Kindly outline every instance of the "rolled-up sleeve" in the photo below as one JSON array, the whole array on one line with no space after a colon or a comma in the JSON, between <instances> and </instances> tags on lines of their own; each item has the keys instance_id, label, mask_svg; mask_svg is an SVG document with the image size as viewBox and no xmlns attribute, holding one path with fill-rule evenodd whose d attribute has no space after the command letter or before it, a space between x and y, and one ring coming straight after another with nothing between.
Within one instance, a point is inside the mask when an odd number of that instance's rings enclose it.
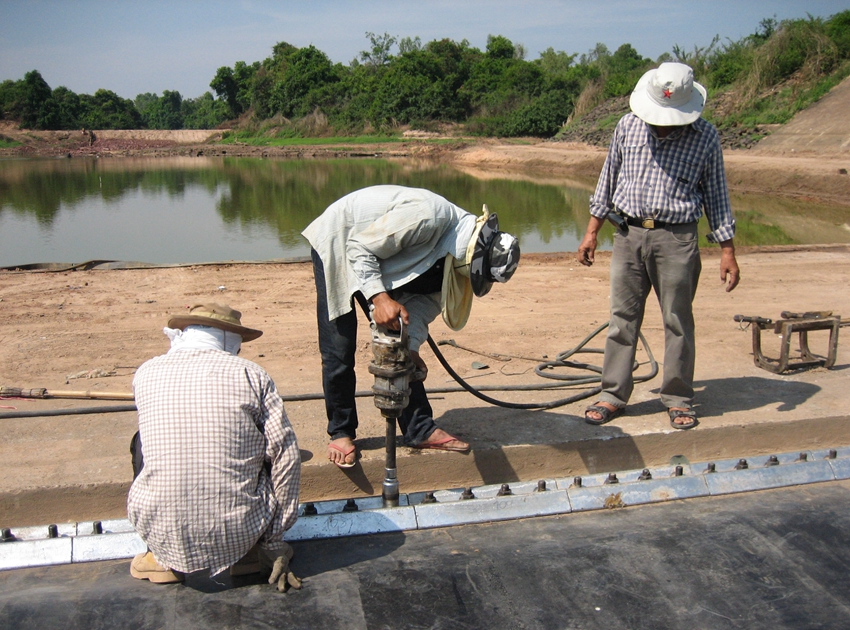
<instances>
[{"instance_id":1,"label":"rolled-up sleeve","mask_svg":"<svg viewBox=\"0 0 850 630\"><path fill-rule=\"evenodd\" d=\"M418 352L427 339L429 332L429 326L441 312L441 293L425 294L402 293L397 300L407 309L410 319L408 331L410 351Z\"/></svg>"}]
</instances>

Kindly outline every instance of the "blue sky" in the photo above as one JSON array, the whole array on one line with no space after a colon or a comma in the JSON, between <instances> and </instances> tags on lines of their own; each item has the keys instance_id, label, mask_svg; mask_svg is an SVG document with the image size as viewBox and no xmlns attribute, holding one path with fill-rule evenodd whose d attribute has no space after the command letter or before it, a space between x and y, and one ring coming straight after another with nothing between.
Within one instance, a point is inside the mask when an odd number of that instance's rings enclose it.
<instances>
[{"instance_id":1,"label":"blue sky","mask_svg":"<svg viewBox=\"0 0 850 630\"><path fill-rule=\"evenodd\" d=\"M467 40L473 46L484 49L488 35L502 35L525 46L530 60L549 47L569 53L585 53L601 41L613 51L623 43L631 43L640 54L654 59L677 44L687 50L707 46L715 35L734 41L757 30L762 18L827 17L850 8L848 0L595 0L359 0L348 2L328 0L110 0L0 0L0 80L21 78L29 70L38 69L52 88L64 85L75 92L91 94L103 87L131 99L141 93L176 89L186 98L194 98L206 92L218 66L232 66L236 61L257 62L271 55L272 45L283 40L298 47L313 45L327 54L332 61L347 64L369 45L365 32L403 37L420 37L423 43L436 39Z\"/></svg>"}]
</instances>

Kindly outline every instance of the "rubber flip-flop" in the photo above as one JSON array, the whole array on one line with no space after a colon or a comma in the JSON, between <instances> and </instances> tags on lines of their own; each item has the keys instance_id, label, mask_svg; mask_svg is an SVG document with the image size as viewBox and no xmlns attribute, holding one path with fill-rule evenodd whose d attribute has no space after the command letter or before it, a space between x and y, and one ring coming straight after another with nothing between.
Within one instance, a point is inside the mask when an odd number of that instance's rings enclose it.
<instances>
[{"instance_id":1,"label":"rubber flip-flop","mask_svg":"<svg viewBox=\"0 0 850 630\"><path fill-rule=\"evenodd\" d=\"M671 426L676 429L685 430L690 429L698 425L699 423L695 412L691 410L671 409L668 408L668 418L669 416ZM674 421L679 418L689 418L691 421L685 424L677 423Z\"/></svg>"},{"instance_id":2,"label":"rubber flip-flop","mask_svg":"<svg viewBox=\"0 0 850 630\"><path fill-rule=\"evenodd\" d=\"M328 446L329 449L333 449L337 451L342 454L344 458L347 458L351 453L356 451L356 446L352 445L352 446L349 450L345 450L341 448L333 443L329 443ZM331 461L336 465L341 468L346 469L354 467L356 463L356 454L355 459L353 463L346 463L343 461L343 463Z\"/></svg>"},{"instance_id":3,"label":"rubber flip-flop","mask_svg":"<svg viewBox=\"0 0 850 630\"><path fill-rule=\"evenodd\" d=\"M613 410L610 409L601 405L591 405L586 408L585 413L585 422L592 425L601 425L607 423L624 413L624 407L618 407ZM591 418L586 414L589 412L595 412L602 416L598 419Z\"/></svg>"},{"instance_id":4,"label":"rubber flip-flop","mask_svg":"<svg viewBox=\"0 0 850 630\"><path fill-rule=\"evenodd\" d=\"M449 436L445 438L434 442L427 442L415 445L411 447L422 450L427 449L448 451L457 452L467 452L471 449L469 445L463 448L447 446L448 442L459 441L457 437Z\"/></svg>"}]
</instances>

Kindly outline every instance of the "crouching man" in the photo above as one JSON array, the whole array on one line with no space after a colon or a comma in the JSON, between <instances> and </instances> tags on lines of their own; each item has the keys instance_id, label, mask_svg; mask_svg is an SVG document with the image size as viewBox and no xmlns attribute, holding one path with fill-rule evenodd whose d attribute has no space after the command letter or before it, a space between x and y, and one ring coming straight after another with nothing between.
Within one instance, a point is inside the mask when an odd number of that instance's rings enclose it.
<instances>
[{"instance_id":1,"label":"crouching man","mask_svg":"<svg viewBox=\"0 0 850 630\"><path fill-rule=\"evenodd\" d=\"M301 464L297 441L272 378L259 366L237 356L242 343L257 339L263 332L242 326L241 313L226 306L213 303L193 306L186 315L172 317L164 331L171 341L171 350L144 363L136 372L133 384L140 426L131 446L135 478L128 496L128 518L150 550L132 559L131 576L157 583L182 582L183 574L207 569L213 576L229 568L234 576L271 569L270 583L276 583L281 591L301 584L288 568L293 549L284 541L284 534L297 519Z\"/></svg>"}]
</instances>

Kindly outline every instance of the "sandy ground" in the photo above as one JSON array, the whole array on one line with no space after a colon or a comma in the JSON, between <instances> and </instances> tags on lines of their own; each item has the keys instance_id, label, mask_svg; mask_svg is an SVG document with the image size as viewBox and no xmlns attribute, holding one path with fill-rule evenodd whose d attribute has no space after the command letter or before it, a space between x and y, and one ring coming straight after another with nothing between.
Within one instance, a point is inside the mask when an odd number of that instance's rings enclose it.
<instances>
[{"instance_id":1,"label":"sandy ground","mask_svg":"<svg viewBox=\"0 0 850 630\"><path fill-rule=\"evenodd\" d=\"M738 250L743 282L732 294L722 291L716 249L703 252L703 274L695 305L698 327L697 389L701 425L691 432L672 431L657 396L658 378L638 384L627 415L596 429L581 421L586 399L546 411L517 410L490 405L465 392L434 392L432 401L439 426L472 442L470 455L399 450L399 476L403 492L627 469L666 463L676 457L693 460L850 444L847 381L850 351L839 345L837 366L773 374L753 365L751 333L731 320L736 313L779 319L781 311L832 311L850 318L850 246L818 246ZM267 368L284 396L306 398L286 402L304 459L302 500L381 494L385 425L369 397L359 398L361 465L344 472L327 463L325 425L315 327L313 271L307 262L138 269L43 272L0 271L0 387L45 388L55 397L47 400L0 399L1 412L129 404L121 401L67 399L63 392L130 393L133 372L144 360L168 350L162 329L169 316L199 302L220 301L242 310L244 324L265 330L264 337L243 347L243 355ZM464 347L440 346L450 364L474 386L548 385L554 382L534 374L536 365L574 347L607 320L609 255L603 252L591 269L576 264L573 253L525 256L513 280L476 302L467 329L452 333L439 321L431 328L434 339ZM134 412L1 419L0 526L121 517L131 472L127 446L137 426ZM479 177L574 178L586 184L597 175L606 151L594 147L551 142L504 143L489 141L448 148L430 147L412 142L375 149L383 157L417 154L450 163ZM786 195L843 205L850 205L850 153L793 151L786 145L771 151L730 151L725 155L731 190ZM102 155L251 155L270 150L251 147L181 144L175 139L144 139L132 135L79 146L80 155L96 149ZM515 402L548 401L576 395L588 385L569 391L488 391L496 399ZM644 329L652 354L663 363L663 341L657 306L650 300ZM428 348L422 352L431 369L427 385L431 390L457 387ZM359 390L369 389L370 340L364 325L358 356ZM38 140L35 155L45 155L68 149L58 141ZM768 330L763 335L765 355L778 357L779 338ZM822 330L810 336L813 351L825 354L827 336ZM598 365L599 354L574 357ZM642 352L640 374L646 374L648 356ZM587 346L601 348L601 334Z\"/></svg>"},{"instance_id":2,"label":"sandy ground","mask_svg":"<svg viewBox=\"0 0 850 630\"><path fill-rule=\"evenodd\" d=\"M691 458L732 457L744 452L850 444L847 422L823 421L846 415L850 351L840 346L837 367L774 375L753 365L751 334L731 320L736 313L778 318L781 311L829 310L850 314L850 247L741 251L742 283L736 291L725 294L718 279L716 252L704 253L704 272L696 303L698 322L698 399L702 425L692 432L671 431L657 397L658 377L638 385L628 415L597 429L580 420L585 400L547 411L521 411L488 405L467 393L438 393L431 396L439 425L473 443L472 454L423 453L399 447L399 473L404 491L527 480L662 464L677 454ZM304 458L303 500L381 493L385 425L369 397L359 398L361 465L345 473L327 463L325 425L315 327L312 270L308 263L294 263L41 273L0 271L0 386L45 389L56 397L66 392L129 392L135 367L169 347L161 329L168 317L194 303L217 300L242 309L244 324L265 330L263 338L244 346L242 355L266 367L285 396L306 395L311 399L286 403ZM580 267L570 255L526 256L513 280L476 302L468 327L455 333L437 321L431 336L484 354L446 345L439 346L452 366L473 385L551 384L533 373L538 363L574 347L607 319L609 256L603 252L593 268ZM0 522L18 525L121 516L131 472L127 448L137 422L134 412L2 419L4 436L0 446ZM57 398L48 400L1 400L4 410L38 410L128 403ZM518 402L550 401L573 395L576 391L488 392L497 399ZM656 305L650 304L644 329L652 353L663 362L663 339ZM364 326L358 356L359 390L369 389L370 341ZM428 348L422 352L430 367L429 389L455 386ZM778 339L770 330L763 334L767 356L778 357ZM824 355L827 336L822 331L811 335L812 349ZM598 353L573 358L599 364ZM587 345L601 348L601 335Z\"/></svg>"}]
</instances>

